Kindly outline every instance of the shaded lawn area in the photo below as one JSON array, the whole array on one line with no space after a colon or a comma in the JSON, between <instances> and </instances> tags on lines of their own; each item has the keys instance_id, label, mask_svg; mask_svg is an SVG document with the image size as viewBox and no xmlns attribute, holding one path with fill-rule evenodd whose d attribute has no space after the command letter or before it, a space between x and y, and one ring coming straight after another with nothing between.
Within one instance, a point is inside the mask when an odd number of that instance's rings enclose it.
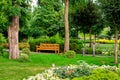
<instances>
[{"instance_id":1,"label":"shaded lawn area","mask_svg":"<svg viewBox=\"0 0 120 80\"><path fill-rule=\"evenodd\" d=\"M84 60L86 62L90 64L103 65L101 64L112 65L116 65L112 62L114 61L114 57L112 56L104 57L106 56L95 56L97 57L89 56L82 56L79 54L74 58L72 58L70 59L60 55L54 54L45 54L41 53L43 54L34 54L30 55L30 57L31 61L29 62L19 62L15 60L9 60L6 58L0 57L0 80L22 80L24 78L28 78L26 77L31 76L44 71L46 69L50 68L52 64L55 64L57 66L62 66L72 64L78 64L77 62L80 60ZM119 60L120 62L120 57Z\"/></svg>"}]
</instances>

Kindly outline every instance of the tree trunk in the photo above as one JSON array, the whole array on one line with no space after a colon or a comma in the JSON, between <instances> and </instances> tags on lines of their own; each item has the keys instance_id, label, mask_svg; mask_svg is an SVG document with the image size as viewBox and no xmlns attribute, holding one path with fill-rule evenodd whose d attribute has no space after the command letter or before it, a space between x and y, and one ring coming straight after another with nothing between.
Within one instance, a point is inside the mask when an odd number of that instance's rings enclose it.
<instances>
[{"instance_id":1,"label":"tree trunk","mask_svg":"<svg viewBox=\"0 0 120 80\"><path fill-rule=\"evenodd\" d=\"M94 36L93 48L93 56L95 56L95 52L96 44L96 33Z\"/></svg>"},{"instance_id":2,"label":"tree trunk","mask_svg":"<svg viewBox=\"0 0 120 80\"><path fill-rule=\"evenodd\" d=\"M116 27L115 32L115 43L114 56L114 61L116 65L118 62L118 29Z\"/></svg>"},{"instance_id":3,"label":"tree trunk","mask_svg":"<svg viewBox=\"0 0 120 80\"><path fill-rule=\"evenodd\" d=\"M19 47L18 43L19 45L18 39L19 25L19 17L18 16L14 16L13 18L12 16L12 22L10 26L8 28L8 32L9 46L9 59L15 59L19 58Z\"/></svg>"},{"instance_id":4,"label":"tree trunk","mask_svg":"<svg viewBox=\"0 0 120 80\"><path fill-rule=\"evenodd\" d=\"M82 53L83 57L85 54L85 49L86 45L85 40L86 42L85 32L84 35L84 47L82 49Z\"/></svg>"},{"instance_id":5,"label":"tree trunk","mask_svg":"<svg viewBox=\"0 0 120 80\"><path fill-rule=\"evenodd\" d=\"M68 5L68 0L64 0L65 5L64 14L64 20L65 32L65 37L64 48L64 52L68 51L69 49L69 28L68 15L68 7L69 3Z\"/></svg>"},{"instance_id":6,"label":"tree trunk","mask_svg":"<svg viewBox=\"0 0 120 80\"><path fill-rule=\"evenodd\" d=\"M84 49L86 45L86 42L85 44L86 40L85 33L84 34Z\"/></svg>"},{"instance_id":7,"label":"tree trunk","mask_svg":"<svg viewBox=\"0 0 120 80\"><path fill-rule=\"evenodd\" d=\"M90 40L89 45L90 49L92 46L92 36L91 35L92 31L90 27L89 32Z\"/></svg>"}]
</instances>

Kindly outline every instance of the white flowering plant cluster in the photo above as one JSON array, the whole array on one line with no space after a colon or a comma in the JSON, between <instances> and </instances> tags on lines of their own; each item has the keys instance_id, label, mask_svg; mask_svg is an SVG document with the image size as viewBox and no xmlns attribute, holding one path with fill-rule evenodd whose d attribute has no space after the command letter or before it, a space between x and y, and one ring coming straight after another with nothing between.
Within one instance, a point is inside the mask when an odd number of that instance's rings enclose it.
<instances>
[{"instance_id":1,"label":"white flowering plant cluster","mask_svg":"<svg viewBox=\"0 0 120 80\"><path fill-rule=\"evenodd\" d=\"M31 76L26 79L25 78L22 80L70 80L76 77L88 76L91 75L91 72L97 69L104 69L115 72L120 71L120 68L119 68L115 66L111 66L107 65L109 66L104 65L100 66L94 65L88 65L87 63L83 62L78 65L71 65L67 66L57 67L54 66L51 68L42 73L40 73L34 76Z\"/></svg>"}]
</instances>

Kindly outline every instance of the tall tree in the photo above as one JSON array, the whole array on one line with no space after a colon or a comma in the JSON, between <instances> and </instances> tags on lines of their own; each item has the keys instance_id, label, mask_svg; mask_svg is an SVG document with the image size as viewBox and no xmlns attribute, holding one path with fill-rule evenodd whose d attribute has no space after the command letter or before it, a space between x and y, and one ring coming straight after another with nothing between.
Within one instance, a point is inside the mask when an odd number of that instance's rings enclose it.
<instances>
[{"instance_id":1,"label":"tall tree","mask_svg":"<svg viewBox=\"0 0 120 80\"><path fill-rule=\"evenodd\" d=\"M70 21L70 33L72 37L78 38L78 31L82 30L83 31L83 27L81 26L81 24L78 23L81 21L78 19L78 16L80 16L80 13L79 12L80 12L80 10L83 10L84 7L87 5L88 2L88 0L70 0L69 5L71 7L69 8L69 15L70 15L69 21ZM81 20L82 20L82 19ZM82 27L82 28L81 28Z\"/></svg>"},{"instance_id":2,"label":"tall tree","mask_svg":"<svg viewBox=\"0 0 120 80\"><path fill-rule=\"evenodd\" d=\"M118 34L120 26L119 27L120 23L120 13L119 15L120 11L120 0L99 0L99 1L104 13L105 13L106 20L107 20L110 26L114 27L115 33L115 43L114 56L114 62L117 63L118 63Z\"/></svg>"},{"instance_id":3,"label":"tall tree","mask_svg":"<svg viewBox=\"0 0 120 80\"><path fill-rule=\"evenodd\" d=\"M31 30L33 33L33 37L35 36L34 34L38 35L39 36L47 35L48 36L52 36L58 32L56 32L57 30L60 34L60 35L64 33L64 27L63 22L64 22L63 20L64 16L63 18L64 13L64 9L63 2L60 1L62 0L37 0L39 1L38 4L38 8L37 6L35 10L34 8L33 15L32 14L33 17L31 21L32 25L31 26ZM34 31L32 28L34 25ZM35 31L36 30L38 31Z\"/></svg>"},{"instance_id":4,"label":"tall tree","mask_svg":"<svg viewBox=\"0 0 120 80\"><path fill-rule=\"evenodd\" d=\"M65 31L65 35L64 48L64 52L68 51L69 49L69 27L68 14L69 4L69 0L64 0L65 7L64 10L64 23Z\"/></svg>"},{"instance_id":5,"label":"tall tree","mask_svg":"<svg viewBox=\"0 0 120 80\"><path fill-rule=\"evenodd\" d=\"M18 42L19 38L18 40L19 34L18 35L19 31L19 18L24 14L22 13L26 11L26 5L28 8L29 4L29 0L8 0L10 1L6 0L8 1L3 0L1 0L7 4L8 5L1 5L3 6L2 10L3 8L4 14L6 14L7 21L6 21L8 24L4 26L8 26L8 35L9 49L9 59L15 59L19 58L19 48L18 44L19 40Z\"/></svg>"},{"instance_id":6,"label":"tall tree","mask_svg":"<svg viewBox=\"0 0 120 80\"><path fill-rule=\"evenodd\" d=\"M90 38L90 48L92 44L91 42L93 41L91 41L92 27L93 26L97 24L98 20L100 17L100 15L98 9L95 7L98 6L94 3L93 2L92 0L86 0L86 3L85 1L83 7L81 7L81 8L76 10L76 13L74 13L73 20L73 22L77 25L81 27L80 29L83 29L81 31L85 32L83 33L88 33L89 30Z\"/></svg>"}]
</instances>

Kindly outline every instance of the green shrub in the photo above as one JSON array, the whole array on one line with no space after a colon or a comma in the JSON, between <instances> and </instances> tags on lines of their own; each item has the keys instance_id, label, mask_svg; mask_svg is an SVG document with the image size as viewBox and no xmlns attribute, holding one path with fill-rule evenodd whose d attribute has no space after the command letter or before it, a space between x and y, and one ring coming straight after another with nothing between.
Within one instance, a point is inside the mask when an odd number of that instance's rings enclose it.
<instances>
[{"instance_id":1,"label":"green shrub","mask_svg":"<svg viewBox=\"0 0 120 80\"><path fill-rule=\"evenodd\" d=\"M84 62L80 62L80 65L74 66L76 65L64 66L54 69L54 73L60 78L64 79L69 78L70 80L74 78L74 77L78 77L86 75L90 75L91 70L95 69L93 68L95 67L92 67L86 63Z\"/></svg>"},{"instance_id":2,"label":"green shrub","mask_svg":"<svg viewBox=\"0 0 120 80\"><path fill-rule=\"evenodd\" d=\"M81 42L79 39L70 39L70 50L74 50L76 53L81 53L83 46L82 40Z\"/></svg>"},{"instance_id":3,"label":"green shrub","mask_svg":"<svg viewBox=\"0 0 120 80\"><path fill-rule=\"evenodd\" d=\"M24 54L30 55L31 53L29 48L23 48L22 51L23 55Z\"/></svg>"},{"instance_id":4,"label":"green shrub","mask_svg":"<svg viewBox=\"0 0 120 80\"><path fill-rule=\"evenodd\" d=\"M29 39L30 49L32 51L36 51L36 45L40 45L40 43L48 43L59 44L60 46L60 52L63 52L64 46L64 41L61 37L60 39L58 32L56 35L50 38L39 38L35 39L31 38Z\"/></svg>"},{"instance_id":5,"label":"green shrub","mask_svg":"<svg viewBox=\"0 0 120 80\"><path fill-rule=\"evenodd\" d=\"M68 58L74 58L76 56L76 52L71 50L68 51L63 54Z\"/></svg>"},{"instance_id":6,"label":"green shrub","mask_svg":"<svg viewBox=\"0 0 120 80\"><path fill-rule=\"evenodd\" d=\"M0 45L2 43L6 43L6 40L2 33L0 33Z\"/></svg>"},{"instance_id":7,"label":"green shrub","mask_svg":"<svg viewBox=\"0 0 120 80\"><path fill-rule=\"evenodd\" d=\"M20 62L25 62L30 61L29 56L26 54L22 54L22 52L18 60Z\"/></svg>"},{"instance_id":8,"label":"green shrub","mask_svg":"<svg viewBox=\"0 0 120 80\"><path fill-rule=\"evenodd\" d=\"M93 71L92 72L90 76L84 76L79 78L75 78L72 80L120 80L120 76L117 74L109 70L103 69L97 69Z\"/></svg>"},{"instance_id":9,"label":"green shrub","mask_svg":"<svg viewBox=\"0 0 120 80\"><path fill-rule=\"evenodd\" d=\"M93 54L93 49L91 48L85 48L85 54ZM100 49L96 49L95 52L95 54L102 54L102 51Z\"/></svg>"},{"instance_id":10,"label":"green shrub","mask_svg":"<svg viewBox=\"0 0 120 80\"><path fill-rule=\"evenodd\" d=\"M93 52L92 48L85 48L85 54L93 54Z\"/></svg>"},{"instance_id":11,"label":"green shrub","mask_svg":"<svg viewBox=\"0 0 120 80\"><path fill-rule=\"evenodd\" d=\"M22 50L24 48L30 48L30 47L29 43L24 42L20 42L19 45L19 49ZM2 45L3 47L8 49L9 47L8 43L2 43Z\"/></svg>"},{"instance_id":12,"label":"green shrub","mask_svg":"<svg viewBox=\"0 0 120 80\"><path fill-rule=\"evenodd\" d=\"M63 52L64 50L64 39L63 39L60 37L59 36L58 32L56 35L50 38L39 38L35 39L31 38L29 40L30 50L32 51L36 51L36 45L40 45L40 43L48 43L59 44L60 46L60 52ZM73 50L78 53L81 53L81 49L83 46L83 45L82 41L81 41L77 39L70 39L70 50Z\"/></svg>"},{"instance_id":13,"label":"green shrub","mask_svg":"<svg viewBox=\"0 0 120 80\"><path fill-rule=\"evenodd\" d=\"M21 50L25 48L29 48L30 47L29 43L25 42L20 42L19 45L19 49Z\"/></svg>"},{"instance_id":14,"label":"green shrub","mask_svg":"<svg viewBox=\"0 0 120 80\"><path fill-rule=\"evenodd\" d=\"M3 48L4 47L0 46L0 56L4 56L4 53Z\"/></svg>"}]
</instances>

